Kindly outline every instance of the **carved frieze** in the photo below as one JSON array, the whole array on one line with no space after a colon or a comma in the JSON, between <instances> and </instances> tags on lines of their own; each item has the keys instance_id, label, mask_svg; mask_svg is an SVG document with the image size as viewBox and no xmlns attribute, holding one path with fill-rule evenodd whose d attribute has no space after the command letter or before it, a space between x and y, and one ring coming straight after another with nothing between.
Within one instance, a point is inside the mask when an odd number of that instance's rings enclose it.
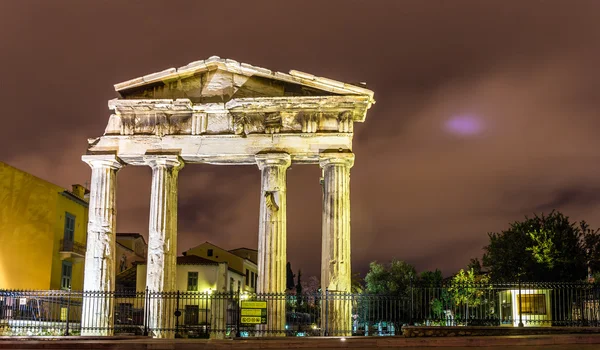
<instances>
[{"instance_id":1,"label":"carved frieze","mask_svg":"<svg viewBox=\"0 0 600 350\"><path fill-rule=\"evenodd\" d=\"M265 128L265 124L264 119L265 117L263 113L237 113L233 114L232 113L233 127L234 134L239 135L247 135L251 133L260 133L264 132Z\"/></svg>"},{"instance_id":2,"label":"carved frieze","mask_svg":"<svg viewBox=\"0 0 600 350\"><path fill-rule=\"evenodd\" d=\"M280 132L282 128L282 118L279 112L272 112L270 113L264 113L265 117L264 122L265 133L269 134L280 133Z\"/></svg>"},{"instance_id":3,"label":"carved frieze","mask_svg":"<svg viewBox=\"0 0 600 350\"><path fill-rule=\"evenodd\" d=\"M159 136L172 135L232 135L295 133L329 133L334 132L353 133L353 124L356 119L355 111L344 107L346 102L339 104L324 105L320 108L305 108L305 105L291 106L286 104L278 111L272 104L267 104L267 108L262 110L255 105L248 105L243 108L236 107L231 110L227 109L225 104L186 104L183 100L171 101L163 100L138 102L116 100L111 102L116 113L111 115L105 131L105 135L155 135Z\"/></svg>"},{"instance_id":4,"label":"carved frieze","mask_svg":"<svg viewBox=\"0 0 600 350\"><path fill-rule=\"evenodd\" d=\"M193 115L192 113L191 128L191 134L194 135L198 135L203 134L207 132L207 126L208 118L207 113L194 113Z\"/></svg>"},{"instance_id":5,"label":"carved frieze","mask_svg":"<svg viewBox=\"0 0 600 350\"><path fill-rule=\"evenodd\" d=\"M298 113L297 121L301 126L301 131L304 133L316 133L318 130L319 120L322 116L322 113L304 112Z\"/></svg>"},{"instance_id":6,"label":"carved frieze","mask_svg":"<svg viewBox=\"0 0 600 350\"><path fill-rule=\"evenodd\" d=\"M268 208L273 212L277 212L279 209L279 205L276 203L274 191L267 191L264 193L265 199L265 203L267 207Z\"/></svg>"},{"instance_id":7,"label":"carved frieze","mask_svg":"<svg viewBox=\"0 0 600 350\"><path fill-rule=\"evenodd\" d=\"M344 111L338 114L338 131L341 132L348 133L352 133L353 131L353 115L352 111Z\"/></svg>"}]
</instances>

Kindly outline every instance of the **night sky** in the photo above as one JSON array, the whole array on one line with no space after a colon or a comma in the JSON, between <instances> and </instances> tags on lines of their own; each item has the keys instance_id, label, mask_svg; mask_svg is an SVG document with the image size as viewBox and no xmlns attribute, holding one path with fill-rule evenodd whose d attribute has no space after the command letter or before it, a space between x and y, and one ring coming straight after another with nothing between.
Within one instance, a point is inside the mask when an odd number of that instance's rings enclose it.
<instances>
[{"instance_id":1,"label":"night sky","mask_svg":"<svg viewBox=\"0 0 600 350\"><path fill-rule=\"evenodd\" d=\"M600 0L551 1L433 1L302 1L293 5L286 1L211 1L0 1L0 88L1 116L0 160L66 188L90 180L90 168L80 160L90 138L102 135L110 114L106 101L117 96L112 84L215 55L283 72L294 69L350 83L365 82L375 93L376 104L369 110L365 124L355 124L355 165L352 171L352 270L365 273L371 260L385 262L397 257L415 265L419 271L439 268L447 275L466 265L471 257L480 256L489 231L498 231L528 214L561 210L575 220L585 219L594 227L600 226L600 114ZM179 211L179 252L207 240L225 248L257 247L260 177L258 167L189 165L180 172ZM294 270L301 268L305 276L318 275L320 260L321 210L320 167L296 164L288 173L288 257ZM149 167L126 167L119 172L118 200L118 231L147 233L151 174Z\"/></svg>"}]
</instances>

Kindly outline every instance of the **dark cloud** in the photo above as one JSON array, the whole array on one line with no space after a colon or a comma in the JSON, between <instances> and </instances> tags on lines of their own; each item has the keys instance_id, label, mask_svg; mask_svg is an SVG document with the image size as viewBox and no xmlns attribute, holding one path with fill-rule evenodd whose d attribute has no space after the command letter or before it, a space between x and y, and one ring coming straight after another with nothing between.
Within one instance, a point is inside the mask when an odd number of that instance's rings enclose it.
<instances>
[{"instance_id":1,"label":"dark cloud","mask_svg":"<svg viewBox=\"0 0 600 350\"><path fill-rule=\"evenodd\" d=\"M395 257L416 264L419 270L438 267L448 274L467 264L470 258L481 254L489 231L497 231L535 211L561 210L576 220L584 219L600 227L598 138L600 89L600 26L598 1L441 1L306 1L296 5L280 1L202 3L195 1L108 1L93 3L78 1L7 1L0 1L0 100L3 108L0 159L62 186L89 181L90 171L80 159L86 148L86 138L101 135L108 119L107 100L116 97L112 84L214 55L281 71L295 69L348 82L366 81L377 99L364 125L357 125L354 148L357 158L352 173L352 231L353 269L364 272L371 260L386 261ZM256 166L237 167L190 165L181 170L179 204L179 251L208 240L226 248L257 245L260 174ZM295 269L302 268L309 274L319 274L321 236L319 170L317 166L294 166L288 175L288 255ZM118 230L148 234L150 169L128 167L119 172ZM463 116L479 120L483 128L478 135L464 136L449 133L445 126L450 118Z\"/></svg>"}]
</instances>

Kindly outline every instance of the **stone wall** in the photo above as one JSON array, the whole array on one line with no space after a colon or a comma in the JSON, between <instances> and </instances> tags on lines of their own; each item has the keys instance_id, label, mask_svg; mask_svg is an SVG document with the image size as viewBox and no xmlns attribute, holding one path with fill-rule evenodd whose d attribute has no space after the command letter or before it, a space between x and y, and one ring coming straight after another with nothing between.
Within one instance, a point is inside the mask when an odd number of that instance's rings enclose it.
<instances>
[{"instance_id":1,"label":"stone wall","mask_svg":"<svg viewBox=\"0 0 600 350\"><path fill-rule=\"evenodd\" d=\"M464 326L451 327L403 326L402 331L403 337L449 337L472 336L503 336L526 335L559 334L592 333L596 333L600 334L600 328L592 327L525 327L521 328L507 327L474 327Z\"/></svg>"}]
</instances>

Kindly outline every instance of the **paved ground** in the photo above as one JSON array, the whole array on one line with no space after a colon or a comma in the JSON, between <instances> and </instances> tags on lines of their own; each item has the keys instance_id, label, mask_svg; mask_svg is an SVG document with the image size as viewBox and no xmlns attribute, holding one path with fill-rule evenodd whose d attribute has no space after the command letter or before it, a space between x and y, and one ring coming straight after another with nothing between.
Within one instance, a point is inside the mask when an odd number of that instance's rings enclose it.
<instances>
[{"instance_id":1,"label":"paved ground","mask_svg":"<svg viewBox=\"0 0 600 350\"><path fill-rule=\"evenodd\" d=\"M158 340L146 338L94 338L68 337L59 339L37 338L0 338L0 349L122 349L126 350L167 349L171 350L190 349L246 350L255 349L317 349L322 350L345 349L400 349L404 350L428 348L449 349L474 349L497 350L509 348L514 349L533 350L537 349L560 350L600 350L600 335L588 335L582 334L566 335L554 335L487 337L418 338L389 337L349 338L291 338L269 339L227 340L190 340L186 339L166 340Z\"/></svg>"}]
</instances>

